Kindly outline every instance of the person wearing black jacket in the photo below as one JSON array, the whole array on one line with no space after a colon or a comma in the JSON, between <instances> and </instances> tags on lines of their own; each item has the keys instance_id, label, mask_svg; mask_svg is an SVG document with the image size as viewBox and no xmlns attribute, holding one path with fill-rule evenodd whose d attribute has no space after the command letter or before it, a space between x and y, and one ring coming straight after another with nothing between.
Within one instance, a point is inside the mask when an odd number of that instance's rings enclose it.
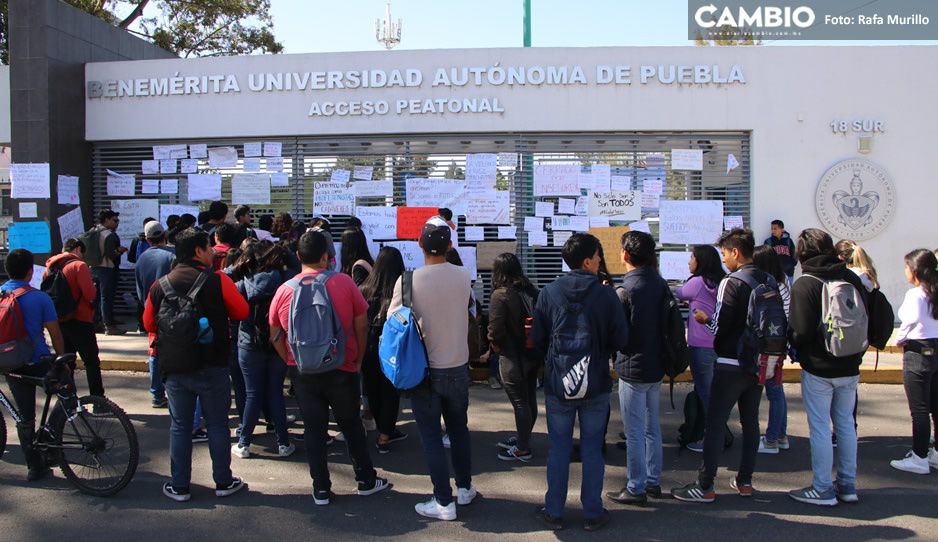
<instances>
[{"instance_id":1,"label":"person wearing black jacket","mask_svg":"<svg viewBox=\"0 0 938 542\"><path fill-rule=\"evenodd\" d=\"M868 311L868 294L860 278L838 258L831 237L819 229L809 228L799 234L796 244L796 254L804 273L794 284L791 292L790 327L790 340L802 369L801 375L802 393L809 426L813 474L812 485L789 493L793 499L810 504L833 506L839 502L858 502L855 484L857 459L857 437L853 415L859 378L859 367L865 352L838 358L829 353L823 344L823 334L821 330L824 281L846 281L855 287ZM837 437L837 475L836 488L830 477L834 460L831 430L832 419Z\"/></svg>"},{"instance_id":2,"label":"person wearing black jacket","mask_svg":"<svg viewBox=\"0 0 938 542\"><path fill-rule=\"evenodd\" d=\"M622 284L616 291L630 326L629 342L617 356L615 367L619 377L619 398L627 439L628 484L619 491L607 493L607 498L623 504L645 505L648 496L661 497L660 481L663 459L663 453L660 420L660 389L665 370L660 358L662 336L661 321L661 308L668 285L658 272L654 238L646 232L630 231L622 236L622 257L626 271Z\"/></svg>"},{"instance_id":3,"label":"person wearing black jacket","mask_svg":"<svg viewBox=\"0 0 938 542\"><path fill-rule=\"evenodd\" d=\"M770 247L777 253L782 264L783 270L788 279L790 285L794 275L794 271L797 264L795 257L795 246L789 234L785 229L784 221L777 219L771 222L771 236L765 240L764 244Z\"/></svg>"},{"instance_id":4,"label":"person wearing black jacket","mask_svg":"<svg viewBox=\"0 0 938 542\"><path fill-rule=\"evenodd\" d=\"M498 458L507 461L527 461L531 459L530 437L537 418L537 373L542 361L537 355L532 356L526 347L525 318L532 315L537 300L538 292L523 273L522 265L514 253L504 253L496 257L493 264L492 289L489 305L489 321L487 330L490 348L499 355L499 371L504 389L513 407L517 432L517 436L498 443L499 451Z\"/></svg>"},{"instance_id":5,"label":"person wearing black jacket","mask_svg":"<svg viewBox=\"0 0 938 542\"><path fill-rule=\"evenodd\" d=\"M718 356L712 384L710 402L706 415L703 462L700 468L697 482L671 490L672 496L686 502L713 502L716 496L713 483L724 444L726 423L734 405L738 405L743 433L741 456L738 472L731 485L743 497L753 496L752 478L760 439L759 406L763 390L751 361L739 360L738 350L747 322L749 300L752 290L746 282L733 274L750 273L760 284L769 281L769 276L751 263L755 244L751 230L737 228L724 233L718 241L724 264L732 273L722 280L718 289L715 315L710 317L698 310L693 314L696 321L706 324L715 335L714 348Z\"/></svg>"}]
</instances>

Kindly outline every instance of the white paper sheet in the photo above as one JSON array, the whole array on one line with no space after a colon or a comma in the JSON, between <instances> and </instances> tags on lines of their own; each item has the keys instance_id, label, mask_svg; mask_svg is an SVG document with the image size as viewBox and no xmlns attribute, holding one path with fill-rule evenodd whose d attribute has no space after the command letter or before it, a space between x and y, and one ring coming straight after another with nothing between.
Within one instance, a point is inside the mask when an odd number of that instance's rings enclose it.
<instances>
[{"instance_id":1,"label":"white paper sheet","mask_svg":"<svg viewBox=\"0 0 938 542\"><path fill-rule=\"evenodd\" d=\"M510 191L488 191L480 193L469 193L467 211L467 222L471 224L498 224L505 225L510 224Z\"/></svg>"},{"instance_id":2,"label":"white paper sheet","mask_svg":"<svg viewBox=\"0 0 938 542\"><path fill-rule=\"evenodd\" d=\"M660 203L660 243L689 244L714 244L723 231L723 202L718 200L666 200Z\"/></svg>"},{"instance_id":3,"label":"white paper sheet","mask_svg":"<svg viewBox=\"0 0 938 542\"><path fill-rule=\"evenodd\" d=\"M552 235L552 246L557 247L563 247L567 240L572 236L574 232L570 231L554 231Z\"/></svg>"},{"instance_id":4,"label":"white paper sheet","mask_svg":"<svg viewBox=\"0 0 938 542\"><path fill-rule=\"evenodd\" d=\"M547 235L547 231L528 231L527 234L528 242L528 246L548 246Z\"/></svg>"},{"instance_id":5,"label":"white paper sheet","mask_svg":"<svg viewBox=\"0 0 938 542\"><path fill-rule=\"evenodd\" d=\"M554 202L543 202L539 201L535 203L535 217L546 217L548 218L554 215Z\"/></svg>"},{"instance_id":6,"label":"white paper sheet","mask_svg":"<svg viewBox=\"0 0 938 542\"><path fill-rule=\"evenodd\" d=\"M79 178L75 176L59 175L57 179L57 197L59 205L80 205L79 186Z\"/></svg>"},{"instance_id":7,"label":"white paper sheet","mask_svg":"<svg viewBox=\"0 0 938 542\"><path fill-rule=\"evenodd\" d=\"M173 174L177 173L177 159L167 159L165 160L160 160L160 167L159 174Z\"/></svg>"},{"instance_id":8,"label":"white paper sheet","mask_svg":"<svg viewBox=\"0 0 938 542\"><path fill-rule=\"evenodd\" d=\"M373 166L354 166L353 170L352 177L355 180L371 181L373 176Z\"/></svg>"},{"instance_id":9,"label":"white paper sheet","mask_svg":"<svg viewBox=\"0 0 938 542\"><path fill-rule=\"evenodd\" d=\"M357 181L352 183L352 189L356 197L362 198L367 197L371 198L378 197L388 197L393 195L393 181Z\"/></svg>"},{"instance_id":10,"label":"white paper sheet","mask_svg":"<svg viewBox=\"0 0 938 542\"><path fill-rule=\"evenodd\" d=\"M468 200L464 180L442 179L408 178L405 183L406 201L408 207L427 207L448 208L452 210L454 215L466 215L468 211Z\"/></svg>"},{"instance_id":11,"label":"white paper sheet","mask_svg":"<svg viewBox=\"0 0 938 542\"><path fill-rule=\"evenodd\" d=\"M271 187L289 187L289 174L285 172L276 172L271 174Z\"/></svg>"},{"instance_id":12,"label":"white paper sheet","mask_svg":"<svg viewBox=\"0 0 938 542\"><path fill-rule=\"evenodd\" d=\"M544 219L540 217L524 217L524 230L529 232L534 231L540 231L544 229Z\"/></svg>"},{"instance_id":13,"label":"white paper sheet","mask_svg":"<svg viewBox=\"0 0 938 542\"><path fill-rule=\"evenodd\" d=\"M590 221L588 216L555 216L551 223L553 231L562 230L583 232L588 231L589 227Z\"/></svg>"},{"instance_id":14,"label":"white paper sheet","mask_svg":"<svg viewBox=\"0 0 938 542\"><path fill-rule=\"evenodd\" d=\"M107 178L107 196L134 196L136 181L134 175L113 175L109 174Z\"/></svg>"},{"instance_id":15,"label":"white paper sheet","mask_svg":"<svg viewBox=\"0 0 938 542\"><path fill-rule=\"evenodd\" d=\"M611 175L610 180L610 189L613 191L627 192L632 190L632 180L630 176Z\"/></svg>"},{"instance_id":16,"label":"white paper sheet","mask_svg":"<svg viewBox=\"0 0 938 542\"><path fill-rule=\"evenodd\" d=\"M330 182L339 183L349 183L351 176L351 171L344 169L334 169L331 173Z\"/></svg>"},{"instance_id":17,"label":"white paper sheet","mask_svg":"<svg viewBox=\"0 0 938 542\"><path fill-rule=\"evenodd\" d=\"M455 247L463 263L463 267L469 275L471 281L475 281L478 277L477 268L477 256L476 247Z\"/></svg>"},{"instance_id":18,"label":"white paper sheet","mask_svg":"<svg viewBox=\"0 0 938 542\"><path fill-rule=\"evenodd\" d=\"M191 144L188 146L189 150L189 158L194 159L202 159L207 158L207 144Z\"/></svg>"},{"instance_id":19,"label":"white paper sheet","mask_svg":"<svg viewBox=\"0 0 938 542\"><path fill-rule=\"evenodd\" d=\"M180 216L184 214L190 214L194 216L198 216L199 210L198 206L166 204L160 205L159 216L160 221L164 227L168 227L167 222L167 218L171 215L175 215Z\"/></svg>"},{"instance_id":20,"label":"white paper sheet","mask_svg":"<svg viewBox=\"0 0 938 542\"><path fill-rule=\"evenodd\" d=\"M580 195L580 188L578 182L578 177L581 169L579 164L549 164L535 164L533 177L534 185L534 196L555 196Z\"/></svg>"},{"instance_id":21,"label":"white paper sheet","mask_svg":"<svg viewBox=\"0 0 938 542\"><path fill-rule=\"evenodd\" d=\"M355 201L355 197L351 188L349 188L345 182L316 182L314 185L313 200L314 198L313 215L352 215L354 211Z\"/></svg>"},{"instance_id":22,"label":"white paper sheet","mask_svg":"<svg viewBox=\"0 0 938 542\"><path fill-rule=\"evenodd\" d=\"M498 166L507 168L516 169L518 162L518 154L513 152L509 152L505 153L498 153Z\"/></svg>"},{"instance_id":23,"label":"white paper sheet","mask_svg":"<svg viewBox=\"0 0 938 542\"><path fill-rule=\"evenodd\" d=\"M160 179L160 194L178 194L178 179Z\"/></svg>"},{"instance_id":24,"label":"white paper sheet","mask_svg":"<svg viewBox=\"0 0 938 542\"><path fill-rule=\"evenodd\" d=\"M484 234L485 228L481 226L466 226L464 229L464 237L465 241L470 242L476 242L484 240Z\"/></svg>"},{"instance_id":25,"label":"white paper sheet","mask_svg":"<svg viewBox=\"0 0 938 542\"><path fill-rule=\"evenodd\" d=\"M680 252L664 251L659 254L659 266L662 277L667 280L685 280L689 278L690 274L688 264L691 254L690 252Z\"/></svg>"},{"instance_id":26,"label":"white paper sheet","mask_svg":"<svg viewBox=\"0 0 938 542\"><path fill-rule=\"evenodd\" d=\"M377 240L391 240L397 238L396 232L397 222L397 207L392 207L376 206L372 207L360 206L355 208L355 216L359 218L362 222L362 228L368 239Z\"/></svg>"},{"instance_id":27,"label":"white paper sheet","mask_svg":"<svg viewBox=\"0 0 938 542\"><path fill-rule=\"evenodd\" d=\"M160 160L153 159L155 160L145 160L141 161L141 170L143 175L152 174L159 174L160 164Z\"/></svg>"},{"instance_id":28,"label":"white paper sheet","mask_svg":"<svg viewBox=\"0 0 938 542\"><path fill-rule=\"evenodd\" d=\"M198 159L184 159L180 161L180 173L188 174L189 173L198 173Z\"/></svg>"},{"instance_id":29,"label":"white paper sheet","mask_svg":"<svg viewBox=\"0 0 938 542\"><path fill-rule=\"evenodd\" d=\"M79 237L85 230L83 220L80 208L76 208L57 218L59 226L61 239L63 243L70 238Z\"/></svg>"},{"instance_id":30,"label":"white paper sheet","mask_svg":"<svg viewBox=\"0 0 938 542\"><path fill-rule=\"evenodd\" d=\"M50 178L50 168L48 163L18 163L20 164L9 164L10 178L12 186L11 191L11 199L47 199L51 197Z\"/></svg>"},{"instance_id":31,"label":"white paper sheet","mask_svg":"<svg viewBox=\"0 0 938 542\"><path fill-rule=\"evenodd\" d=\"M37 202L19 202L19 218L36 218L38 215L38 207Z\"/></svg>"},{"instance_id":32,"label":"white paper sheet","mask_svg":"<svg viewBox=\"0 0 938 542\"><path fill-rule=\"evenodd\" d=\"M263 144L263 157L282 157L282 142L265 141Z\"/></svg>"},{"instance_id":33,"label":"white paper sheet","mask_svg":"<svg viewBox=\"0 0 938 542\"><path fill-rule=\"evenodd\" d=\"M147 218L155 218L159 216L159 209L160 205L158 199L138 199L112 200L110 203L112 209L120 214L120 221L116 232L121 239L129 242L141 232L143 231L143 221Z\"/></svg>"},{"instance_id":34,"label":"white paper sheet","mask_svg":"<svg viewBox=\"0 0 938 542\"><path fill-rule=\"evenodd\" d=\"M188 201L211 200L221 200L221 195L222 177L218 174L188 174Z\"/></svg>"},{"instance_id":35,"label":"white paper sheet","mask_svg":"<svg viewBox=\"0 0 938 542\"><path fill-rule=\"evenodd\" d=\"M498 240L511 240L516 239L517 235L517 228L514 226L497 226Z\"/></svg>"},{"instance_id":36,"label":"white paper sheet","mask_svg":"<svg viewBox=\"0 0 938 542\"><path fill-rule=\"evenodd\" d=\"M252 174L244 173L242 174L233 174L231 184L231 200L233 204L270 205L270 175L258 173Z\"/></svg>"},{"instance_id":37,"label":"white paper sheet","mask_svg":"<svg viewBox=\"0 0 938 542\"><path fill-rule=\"evenodd\" d=\"M576 213L575 206L576 208L576 200L567 198L558 198L558 214L562 214L571 215Z\"/></svg>"},{"instance_id":38,"label":"white paper sheet","mask_svg":"<svg viewBox=\"0 0 938 542\"><path fill-rule=\"evenodd\" d=\"M254 158L244 158L242 168L245 173L255 173L260 171L261 163L261 158L256 157Z\"/></svg>"},{"instance_id":39,"label":"white paper sheet","mask_svg":"<svg viewBox=\"0 0 938 542\"><path fill-rule=\"evenodd\" d=\"M160 192L160 179L141 179L141 194L156 194Z\"/></svg>"},{"instance_id":40,"label":"white paper sheet","mask_svg":"<svg viewBox=\"0 0 938 542\"><path fill-rule=\"evenodd\" d=\"M728 231L737 228L743 228L744 226L743 217L739 215L732 215L724 217L724 229Z\"/></svg>"},{"instance_id":41,"label":"white paper sheet","mask_svg":"<svg viewBox=\"0 0 938 542\"><path fill-rule=\"evenodd\" d=\"M491 190L495 188L498 161L496 154L484 153L466 154L466 161L465 178L466 186L470 191L487 190Z\"/></svg>"},{"instance_id":42,"label":"white paper sheet","mask_svg":"<svg viewBox=\"0 0 938 542\"><path fill-rule=\"evenodd\" d=\"M244 157L260 157L262 154L262 142L246 142L243 146Z\"/></svg>"},{"instance_id":43,"label":"white paper sheet","mask_svg":"<svg viewBox=\"0 0 938 542\"><path fill-rule=\"evenodd\" d=\"M630 223L629 227L631 231L639 231L647 233L651 233L650 230L649 223L646 221L635 221L637 222Z\"/></svg>"},{"instance_id":44,"label":"white paper sheet","mask_svg":"<svg viewBox=\"0 0 938 542\"><path fill-rule=\"evenodd\" d=\"M236 148L231 146L226 147L217 147L208 149L209 165L212 168L229 168L237 166L238 156Z\"/></svg>"},{"instance_id":45,"label":"white paper sheet","mask_svg":"<svg viewBox=\"0 0 938 542\"><path fill-rule=\"evenodd\" d=\"M282 157L269 157L265 159L265 170L269 172L279 172L283 171L284 167L284 161Z\"/></svg>"},{"instance_id":46,"label":"white paper sheet","mask_svg":"<svg viewBox=\"0 0 938 542\"><path fill-rule=\"evenodd\" d=\"M703 149L673 149L671 152L671 170L699 171L703 169Z\"/></svg>"}]
</instances>

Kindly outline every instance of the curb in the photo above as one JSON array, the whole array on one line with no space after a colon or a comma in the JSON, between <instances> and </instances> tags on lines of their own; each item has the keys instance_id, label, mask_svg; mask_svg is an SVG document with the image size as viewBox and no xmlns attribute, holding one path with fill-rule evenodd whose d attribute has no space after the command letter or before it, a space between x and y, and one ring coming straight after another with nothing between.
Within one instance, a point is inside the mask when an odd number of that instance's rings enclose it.
<instances>
[{"instance_id":1,"label":"curb","mask_svg":"<svg viewBox=\"0 0 938 542\"><path fill-rule=\"evenodd\" d=\"M874 370L860 368L860 383L899 385L903 385L903 374L901 369L888 369ZM148 363L144 361L128 359L118 360L101 360L101 369L107 371L123 371L147 373L149 370ZM800 383L801 368L787 367L783 369L783 383ZM489 372L487 368L470 367L470 375L473 381L488 381ZM677 377L676 382L692 382L691 374L686 372ZM84 368L83 362L79 360L78 367ZM612 372L613 379L617 378L616 374Z\"/></svg>"}]
</instances>

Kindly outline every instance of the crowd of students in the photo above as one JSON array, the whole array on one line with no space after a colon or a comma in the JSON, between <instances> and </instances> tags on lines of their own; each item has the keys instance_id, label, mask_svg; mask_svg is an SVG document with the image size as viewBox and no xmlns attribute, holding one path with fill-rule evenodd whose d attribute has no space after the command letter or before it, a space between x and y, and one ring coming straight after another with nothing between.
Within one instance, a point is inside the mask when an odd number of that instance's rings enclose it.
<instances>
[{"instance_id":1,"label":"crowd of students","mask_svg":"<svg viewBox=\"0 0 938 542\"><path fill-rule=\"evenodd\" d=\"M771 238L758 248L749 229L725 231L714 246L694 246L688 265L690 279L673 292L658 270L655 240L643 231L623 234L620 254L604 254L598 238L577 232L563 245L562 258L571 271L537 291L514 253L501 254L494 260L487 320L480 339L488 359L498 356L498 376L514 412L516 436L496 444L500 460L528 462L538 453L530 443L538 415L538 387L543 385L549 441L546 495L537 514L550 529L562 529L571 460L577 453L583 462L582 500L585 530L598 530L610 520L603 503L605 452L615 369L627 456L627 479L620 490L605 493L611 502L637 506L662 495L663 442L659 413L661 385L674 355L664 323L672 295L689 306L685 344L695 391L686 400L699 402L703 432L682 445L703 455L697 480L669 492L676 500L714 502L716 469L728 437L727 419L736 405L742 426L740 465L731 486L741 497L752 497L757 455L788 450L787 403L779 372L784 357L801 365L801 390L809 427L813 477L811 486L789 492L798 501L820 505L858 501L856 404L860 362L873 337L882 306L876 270L864 249L848 239L835 244L827 233L810 227L793 240L776 220ZM332 495L326 447L336 439L346 442L360 496L372 495L391 486L374 467L370 446L383 455L408 436L397 428L402 396L409 401L432 484L432 497L414 508L421 516L449 520L479 495L472 481L468 364L483 314L454 246L455 227L445 209L423 226L419 240L426 264L407 274L401 252L387 245L373 259L360 223L353 219L342 235L338 254L326 218L302 224L286 214L262 217L256 230L248 206L238 207L229 223L227 204L214 202L203 216L170 217L168 228L149 218L132 250L141 323L149 336L152 407L169 409L171 476L162 493L175 501L189 501L193 442L208 442L217 497L229 496L247 485L232 473L232 458L251 457L259 424L273 431L279 458L294 454L284 394L287 378L303 422L304 443L315 505L329 505ZM34 352L18 373L40 375L48 369L39 357L49 352L43 333L48 330L55 353L78 352L84 361L91 394L104 395L95 334L96 313L107 330L114 330L113 301L105 301L117 280L102 269L114 269L121 252L112 245L119 214L105 209L98 225L48 260L42 291L29 287L34 256L22 249L11 251L4 262L9 279L0 289L1 300L15 299ZM905 256L906 277L912 286L898 311L905 386L913 423L912 451L891 465L902 471L925 474L938 465L931 429L938 429L938 261L934 252L919 248ZM428 359L427 379L415 388L399 391L382 371L379 347L386 321L405 305L415 313ZM24 420L17 427L32 481L49 472L41 456L29 448L34 427L35 390L23 382L7 379ZM298 369L320 328L335 339L324 351L331 370L310 372ZM606 271L605 258L620 258L627 273L617 285ZM769 402L768 425L760 431L759 410L763 391ZM234 444L229 426L232 389L238 417ZM781 337L782 348L767 349L772 337ZM577 418L580 426L579 445L572 439ZM329 434L330 416L342 433ZM796 264L803 274L792 281Z\"/></svg>"}]
</instances>

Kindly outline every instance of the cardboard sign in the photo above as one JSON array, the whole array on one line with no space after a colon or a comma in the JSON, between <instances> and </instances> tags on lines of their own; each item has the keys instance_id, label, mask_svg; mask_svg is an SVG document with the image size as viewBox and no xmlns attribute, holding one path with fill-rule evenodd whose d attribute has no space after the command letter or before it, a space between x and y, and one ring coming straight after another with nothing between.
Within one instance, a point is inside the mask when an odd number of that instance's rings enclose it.
<instances>
[{"instance_id":1,"label":"cardboard sign","mask_svg":"<svg viewBox=\"0 0 938 542\"><path fill-rule=\"evenodd\" d=\"M622 247L621 242L622 235L631 230L628 226L618 226L620 227L597 228L590 228L588 232L598 238L603 248L603 253L607 268L612 275L621 275L625 273L625 269L624 264L621 260Z\"/></svg>"},{"instance_id":2,"label":"cardboard sign","mask_svg":"<svg viewBox=\"0 0 938 542\"><path fill-rule=\"evenodd\" d=\"M498 241L496 242L481 242L476 245L476 262L478 270L492 270L495 258L502 253L517 253L517 245L516 241Z\"/></svg>"},{"instance_id":3,"label":"cardboard sign","mask_svg":"<svg viewBox=\"0 0 938 542\"><path fill-rule=\"evenodd\" d=\"M422 228L428 219L438 214L438 209L434 207L399 207L397 210L397 238L402 239L410 239L415 240L419 239Z\"/></svg>"}]
</instances>

